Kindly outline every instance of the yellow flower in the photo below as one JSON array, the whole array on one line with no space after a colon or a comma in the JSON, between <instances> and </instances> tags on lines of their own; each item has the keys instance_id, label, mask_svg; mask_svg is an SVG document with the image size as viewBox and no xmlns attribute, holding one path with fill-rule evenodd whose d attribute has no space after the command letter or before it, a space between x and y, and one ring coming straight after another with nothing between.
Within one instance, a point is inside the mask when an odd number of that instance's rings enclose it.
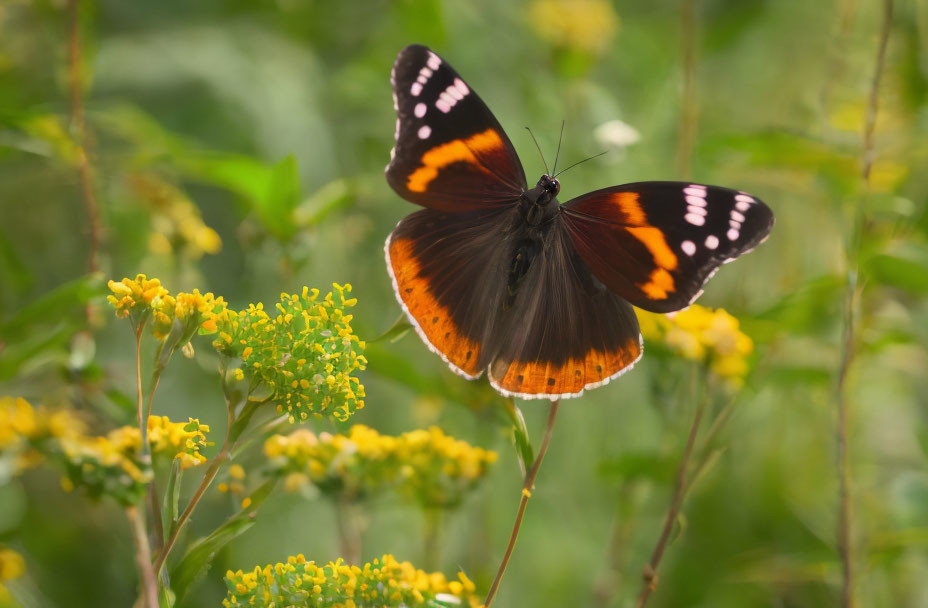
<instances>
[{"instance_id":1,"label":"yellow flower","mask_svg":"<svg viewBox=\"0 0 928 608\"><path fill-rule=\"evenodd\" d=\"M426 508L450 508L459 504L467 493L488 473L490 465L496 461L497 454L446 435L437 427L405 433L397 437L383 435L365 425L354 425L346 435L322 433L318 436L303 428L286 435L273 435L265 442L265 454L270 462L272 473L286 478L285 487L291 492L310 482L329 495L356 500L390 487L396 487L402 496L413 499Z\"/></svg>"},{"instance_id":2,"label":"yellow flower","mask_svg":"<svg viewBox=\"0 0 928 608\"><path fill-rule=\"evenodd\" d=\"M168 295L168 291L162 287L158 279L149 279L143 274L138 274L135 279L124 278L119 282L109 280L108 285L113 294L107 297L107 301L114 307L117 318L124 318L135 312L139 313L146 312L156 298Z\"/></svg>"},{"instance_id":3,"label":"yellow flower","mask_svg":"<svg viewBox=\"0 0 928 608\"><path fill-rule=\"evenodd\" d=\"M352 286L333 284L333 291L320 298L318 290L305 287L300 294L283 294L272 315L259 303L237 312L220 305L206 315L202 330L218 333L213 346L225 356L241 360L240 371L232 371L237 379L250 378L271 391L279 412L288 414L292 422L306 420L311 415L330 416L343 421L364 405L364 387L352 373L365 369L367 361L362 354L366 344L354 334L350 323L353 317L345 311L356 304L356 299L346 297Z\"/></svg>"},{"instance_id":4,"label":"yellow flower","mask_svg":"<svg viewBox=\"0 0 928 608\"><path fill-rule=\"evenodd\" d=\"M166 254L176 249L186 257L195 260L199 259L205 254L214 254L221 250L222 242L218 234L203 222L200 211L189 197L175 186L157 175L140 173L131 176L130 183L135 194L150 207L153 215L152 221L153 231L148 239L152 252Z\"/></svg>"},{"instance_id":5,"label":"yellow flower","mask_svg":"<svg viewBox=\"0 0 928 608\"><path fill-rule=\"evenodd\" d=\"M534 0L529 9L529 19L538 36L555 46L593 53L601 52L608 47L618 26L618 17L613 8L611 3L606 0Z\"/></svg>"},{"instance_id":6,"label":"yellow flower","mask_svg":"<svg viewBox=\"0 0 928 608\"><path fill-rule=\"evenodd\" d=\"M642 335L646 340L661 342L674 352L686 358L699 361L707 361L714 373L737 384L747 374L748 366L747 357L753 352L753 340L740 330L738 320L724 309L712 309L697 305L693 305L685 310L667 315L662 315L639 310L638 315Z\"/></svg>"},{"instance_id":7,"label":"yellow flower","mask_svg":"<svg viewBox=\"0 0 928 608\"><path fill-rule=\"evenodd\" d=\"M321 566L298 555L289 557L286 562L255 568L248 572L228 570L225 577L228 593L223 603L224 608L273 608L285 606L292 608L346 608L362 606L422 608L451 603L477 608L480 604L475 594L475 586L464 573L458 573L458 580L448 580L441 572L430 573L417 569L408 562L399 562L390 554L360 566L347 565L341 559Z\"/></svg>"},{"instance_id":8,"label":"yellow flower","mask_svg":"<svg viewBox=\"0 0 928 608\"><path fill-rule=\"evenodd\" d=\"M38 464L43 460L43 454L51 449L51 443L58 439L80 435L84 427L83 422L68 410L53 410L41 407L35 408L24 398L0 397L0 458L9 459L13 466L13 472L17 474Z\"/></svg>"},{"instance_id":9,"label":"yellow flower","mask_svg":"<svg viewBox=\"0 0 928 608\"><path fill-rule=\"evenodd\" d=\"M205 433L209 433L209 426L201 424L198 419L188 418L187 423L179 422L175 423L165 416L150 416L148 422L148 437L153 453L166 455L171 458L179 459L181 468L186 469L201 464L206 461L206 457L199 452L201 448L211 445L206 439Z\"/></svg>"}]
</instances>

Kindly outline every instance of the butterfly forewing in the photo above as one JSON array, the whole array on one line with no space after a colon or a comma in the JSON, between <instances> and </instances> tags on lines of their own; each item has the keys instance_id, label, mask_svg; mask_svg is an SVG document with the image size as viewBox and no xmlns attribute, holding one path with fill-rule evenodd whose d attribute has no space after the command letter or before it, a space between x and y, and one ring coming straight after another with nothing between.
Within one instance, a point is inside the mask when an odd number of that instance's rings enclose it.
<instances>
[{"instance_id":1,"label":"butterfly forewing","mask_svg":"<svg viewBox=\"0 0 928 608\"><path fill-rule=\"evenodd\" d=\"M654 312L671 312L688 306L701 292L703 285L722 264L752 249L769 235L774 221L772 212L762 201L745 193L724 188L679 182L643 182L613 187L586 194L567 203L562 214L578 253L594 275L612 291L636 306Z\"/></svg>"},{"instance_id":2,"label":"butterfly forewing","mask_svg":"<svg viewBox=\"0 0 928 608\"><path fill-rule=\"evenodd\" d=\"M522 167L511 143L496 119L480 98L449 64L428 48L420 45L409 45L398 54L391 77L397 114L396 141L386 173L388 183L403 198L429 208L452 212L490 208L514 203L526 185Z\"/></svg>"}]
</instances>

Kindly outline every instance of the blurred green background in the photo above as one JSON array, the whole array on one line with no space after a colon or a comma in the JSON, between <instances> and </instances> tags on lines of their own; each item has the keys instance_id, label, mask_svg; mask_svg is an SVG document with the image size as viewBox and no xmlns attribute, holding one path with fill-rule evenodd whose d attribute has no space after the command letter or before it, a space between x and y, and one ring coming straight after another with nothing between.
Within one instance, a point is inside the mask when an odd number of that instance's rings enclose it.
<instances>
[{"instance_id":1,"label":"blurred green background","mask_svg":"<svg viewBox=\"0 0 928 608\"><path fill-rule=\"evenodd\" d=\"M494 111L519 152L530 181L544 170L524 126L531 126L547 156L552 156L562 119L567 121L561 157L566 164L607 149L609 153L572 170L562 181L562 201L596 188L632 181L687 179L749 191L772 206L778 221L766 245L718 273L699 302L731 311L755 342L754 371L736 397L734 414L713 443L713 463L695 482L664 561L652 606L824 606L838 603L842 579L835 545L838 505L834 397L844 341L842 320L849 275L858 267L860 286L848 393L857 597L863 606L928 606L928 217L924 210L928 191L928 4L914 0L896 2L881 84L870 187L861 178L862 138L880 34L882 4L849 0L653 0L649 2L448 0L134 2L82 1L79 13L87 141L104 234L98 265L108 279L147 273L175 291L197 288L221 294L235 307L335 281L354 285L356 332L371 340L389 328L399 315L383 262L382 243L396 222L415 208L394 195L382 178L395 127L388 73L398 50L413 41L430 45L456 68ZM69 291L35 315L17 312L88 271L89 229L80 184L68 85L68 14L63 1L2 0L0 4L0 320L0 393L83 410L103 431L133 420L132 332L97 303L90 333L80 300ZM621 380L565 403L497 606L627 606L639 592L641 571L657 538L695 405L686 388L697 369L689 362L648 354ZM352 419L391 434L439 423L448 433L501 453L493 474L447 522L440 570L465 569L485 592L504 548L519 496L520 474L507 428L492 411L502 402L484 383L458 379L411 333L399 342L370 345L366 408ZM135 588L131 536L115 505L62 492L57 474L40 470L0 486L0 539L26 556L25 588L37 606L131 606ZM264 505L256 525L226 548L185 606L217 606L224 594L221 573L302 554L319 561L339 557L331 505L281 493ZM226 417L213 359L200 347L194 361L175 361L162 382L154 413L199 418L221 432ZM386 499L371 506L362 555L421 560L421 515ZM192 533L211 531L231 510L230 497L212 492L192 522ZM521 404L536 442L548 410L542 401Z\"/></svg>"}]
</instances>

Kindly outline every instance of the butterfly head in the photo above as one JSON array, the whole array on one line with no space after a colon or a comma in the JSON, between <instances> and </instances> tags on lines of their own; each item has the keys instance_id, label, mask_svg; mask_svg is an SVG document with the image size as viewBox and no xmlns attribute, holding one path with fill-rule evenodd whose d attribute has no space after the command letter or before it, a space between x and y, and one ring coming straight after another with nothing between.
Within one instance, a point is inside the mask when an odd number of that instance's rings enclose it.
<instances>
[{"instance_id":1,"label":"butterfly head","mask_svg":"<svg viewBox=\"0 0 928 608\"><path fill-rule=\"evenodd\" d=\"M545 193L549 195L550 199L554 199L558 194L560 190L560 182L554 177L544 174L539 180L537 187L542 189Z\"/></svg>"},{"instance_id":2,"label":"butterfly head","mask_svg":"<svg viewBox=\"0 0 928 608\"><path fill-rule=\"evenodd\" d=\"M557 198L560 188L558 180L544 173L539 180L535 187L523 192L520 201L520 210L523 220L531 226L538 226L549 220L558 213L559 209Z\"/></svg>"}]
</instances>

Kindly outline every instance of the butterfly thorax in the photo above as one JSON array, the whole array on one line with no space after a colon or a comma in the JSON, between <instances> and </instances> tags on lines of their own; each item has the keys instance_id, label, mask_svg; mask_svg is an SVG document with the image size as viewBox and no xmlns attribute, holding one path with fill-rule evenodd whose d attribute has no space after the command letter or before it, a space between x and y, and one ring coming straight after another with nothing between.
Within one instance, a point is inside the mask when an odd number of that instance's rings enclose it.
<instances>
[{"instance_id":1,"label":"butterfly thorax","mask_svg":"<svg viewBox=\"0 0 928 608\"><path fill-rule=\"evenodd\" d=\"M548 222L559 213L559 204L556 198L560 188L559 182L551 176L543 174L534 188L522 192L519 201L519 211L524 222L530 226L540 226Z\"/></svg>"}]
</instances>

